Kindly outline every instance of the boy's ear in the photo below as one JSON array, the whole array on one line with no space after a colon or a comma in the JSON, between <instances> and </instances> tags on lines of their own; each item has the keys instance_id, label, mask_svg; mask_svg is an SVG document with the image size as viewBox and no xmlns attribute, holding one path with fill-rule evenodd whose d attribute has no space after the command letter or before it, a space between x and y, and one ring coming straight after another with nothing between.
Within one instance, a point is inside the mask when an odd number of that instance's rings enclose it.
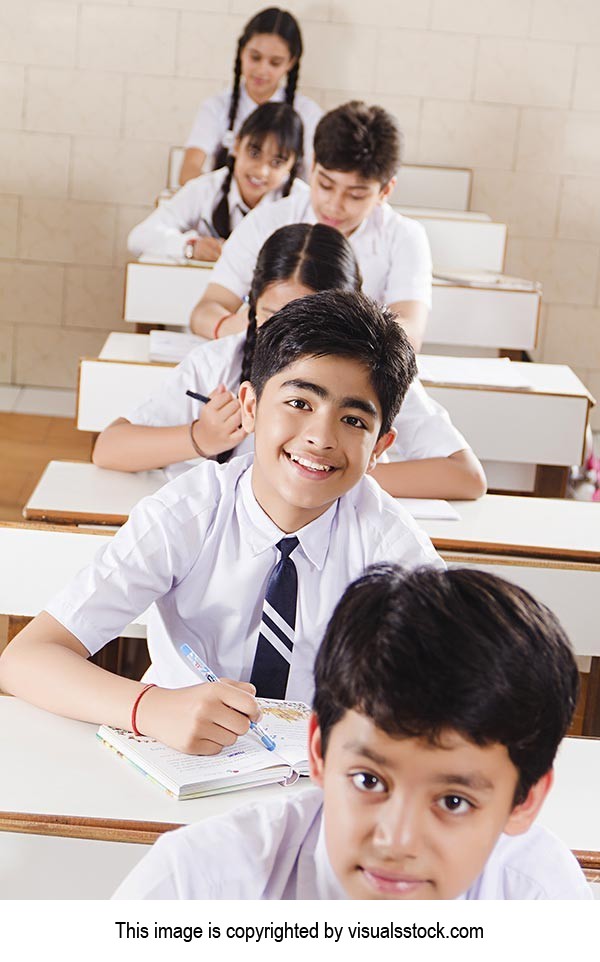
<instances>
[{"instance_id":1,"label":"boy's ear","mask_svg":"<svg viewBox=\"0 0 600 962\"><path fill-rule=\"evenodd\" d=\"M529 829L537 816L553 784L554 778L554 773L551 769L537 781L530 789L524 801L514 807L503 830L504 833L513 836L522 834Z\"/></svg>"},{"instance_id":2,"label":"boy's ear","mask_svg":"<svg viewBox=\"0 0 600 962\"><path fill-rule=\"evenodd\" d=\"M397 177L395 176L388 181L388 183L381 188L379 198L380 202L383 202L387 200L393 191L396 185L397 181Z\"/></svg>"},{"instance_id":3,"label":"boy's ear","mask_svg":"<svg viewBox=\"0 0 600 962\"><path fill-rule=\"evenodd\" d=\"M396 429L392 428L380 437L376 443L371 454L367 468L367 473L372 471L375 467L378 459L395 441L397 434Z\"/></svg>"},{"instance_id":4,"label":"boy's ear","mask_svg":"<svg viewBox=\"0 0 600 962\"><path fill-rule=\"evenodd\" d=\"M242 426L247 433L253 433L255 424L257 403L256 396L252 384L248 381L244 381L240 386L238 396L241 407L241 420Z\"/></svg>"},{"instance_id":5,"label":"boy's ear","mask_svg":"<svg viewBox=\"0 0 600 962\"><path fill-rule=\"evenodd\" d=\"M308 726L308 750L310 775L312 780L321 787L323 786L323 781L324 761L322 751L321 732L316 714L312 712L309 719Z\"/></svg>"}]
</instances>

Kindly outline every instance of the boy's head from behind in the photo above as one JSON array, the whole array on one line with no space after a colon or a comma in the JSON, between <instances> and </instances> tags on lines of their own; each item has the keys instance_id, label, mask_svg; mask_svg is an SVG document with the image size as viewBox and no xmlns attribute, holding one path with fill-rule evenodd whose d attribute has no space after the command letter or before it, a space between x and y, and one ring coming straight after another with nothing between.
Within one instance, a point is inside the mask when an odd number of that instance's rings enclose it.
<instances>
[{"instance_id":1,"label":"boy's head from behind","mask_svg":"<svg viewBox=\"0 0 600 962\"><path fill-rule=\"evenodd\" d=\"M519 835L531 826L551 785L555 752L570 723L578 691L578 672L568 640L553 614L521 589L483 571L423 569L406 574L397 566L375 566L346 590L331 619L315 665L316 689L310 743L313 778L324 787L325 830L330 861L347 894L356 898L457 898L480 874L500 834Z\"/></svg>"},{"instance_id":2,"label":"boy's head from behind","mask_svg":"<svg viewBox=\"0 0 600 962\"><path fill-rule=\"evenodd\" d=\"M368 105L360 101L351 101L327 113L318 124L314 139L314 163L311 179L311 195L312 205L319 222L335 227L348 237L378 204L387 199L394 187L396 174L401 162L401 133L394 118L381 107Z\"/></svg>"},{"instance_id":3,"label":"boy's head from behind","mask_svg":"<svg viewBox=\"0 0 600 962\"><path fill-rule=\"evenodd\" d=\"M258 330L250 382L241 384L242 423L246 430L255 432L254 491L262 506L277 524L281 513L274 509L274 500L298 509L293 518L306 524L327 510L330 504L353 487L395 438L392 424L416 371L415 355L404 332L391 313L357 292L326 291L289 302ZM288 531L288 522L279 526Z\"/></svg>"}]
</instances>

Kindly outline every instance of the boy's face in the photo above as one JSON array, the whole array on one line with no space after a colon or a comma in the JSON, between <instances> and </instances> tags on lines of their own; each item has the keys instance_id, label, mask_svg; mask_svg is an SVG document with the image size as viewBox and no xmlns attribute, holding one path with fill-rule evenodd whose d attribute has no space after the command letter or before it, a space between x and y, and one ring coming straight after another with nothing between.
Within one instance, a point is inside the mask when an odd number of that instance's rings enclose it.
<instances>
[{"instance_id":1,"label":"boy's face","mask_svg":"<svg viewBox=\"0 0 600 962\"><path fill-rule=\"evenodd\" d=\"M396 179L392 178L388 184L382 187L378 180L368 180L356 173L330 170L315 162L311 174L311 202L318 222L335 228L348 237L369 215L373 209L387 199L394 187Z\"/></svg>"},{"instance_id":2,"label":"boy's face","mask_svg":"<svg viewBox=\"0 0 600 962\"><path fill-rule=\"evenodd\" d=\"M309 746L312 779L324 788L324 813L327 850L332 867L347 896L356 899L453 899L465 892L481 872L501 832L517 835L529 829L553 780L550 772L534 785L524 803L512 808L518 774L504 745L478 746L450 730L443 739L443 748L432 745L423 738L390 737L365 716L349 710L330 732L325 759L322 755L320 732L315 717L310 721Z\"/></svg>"},{"instance_id":3,"label":"boy's face","mask_svg":"<svg viewBox=\"0 0 600 962\"><path fill-rule=\"evenodd\" d=\"M286 532L296 531L324 513L333 502L353 487L367 471L373 469L377 458L394 440L395 432L391 431L378 439L382 418L380 404L365 367L356 360L334 356L313 357L305 356L279 372L267 381L258 405L250 382L244 382L240 389L243 425L246 431L255 433L255 453L252 480L254 494L263 509L280 529Z\"/></svg>"}]
</instances>

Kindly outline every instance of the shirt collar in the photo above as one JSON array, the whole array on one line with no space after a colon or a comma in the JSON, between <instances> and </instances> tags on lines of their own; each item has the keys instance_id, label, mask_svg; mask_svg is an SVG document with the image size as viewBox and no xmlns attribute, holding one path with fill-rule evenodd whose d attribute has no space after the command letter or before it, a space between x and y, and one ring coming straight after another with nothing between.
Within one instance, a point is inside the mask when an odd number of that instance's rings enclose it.
<instances>
[{"instance_id":1,"label":"shirt collar","mask_svg":"<svg viewBox=\"0 0 600 962\"><path fill-rule=\"evenodd\" d=\"M244 217L249 212L249 208L242 199L235 177L232 177L228 195L228 204L230 215L232 215L237 207Z\"/></svg>"},{"instance_id":2,"label":"shirt collar","mask_svg":"<svg viewBox=\"0 0 600 962\"><path fill-rule=\"evenodd\" d=\"M244 108L248 108L248 113L258 108L258 106L255 101L251 98L246 89L243 78L240 82L240 97L238 111L238 116L242 113ZM283 102L285 99L285 86L279 86L271 98L269 102Z\"/></svg>"},{"instance_id":3,"label":"shirt collar","mask_svg":"<svg viewBox=\"0 0 600 962\"><path fill-rule=\"evenodd\" d=\"M239 487L240 498L248 529L245 534L248 544L255 555L275 546L285 535L267 515L258 503L253 493L251 480L252 470L251 466L240 476ZM328 550L332 525L337 512L339 501L335 501L324 514L299 530L288 535L295 534L306 557L319 570L323 569Z\"/></svg>"}]
</instances>

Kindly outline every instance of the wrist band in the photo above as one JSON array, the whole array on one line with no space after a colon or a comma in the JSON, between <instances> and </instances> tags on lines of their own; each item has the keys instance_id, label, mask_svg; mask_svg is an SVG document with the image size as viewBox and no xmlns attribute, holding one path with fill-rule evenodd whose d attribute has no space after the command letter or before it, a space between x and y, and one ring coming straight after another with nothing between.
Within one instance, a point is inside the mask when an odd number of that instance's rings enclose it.
<instances>
[{"instance_id":1,"label":"wrist band","mask_svg":"<svg viewBox=\"0 0 600 962\"><path fill-rule=\"evenodd\" d=\"M213 333L213 339L218 339L219 333L220 328L226 319L227 320L234 315L230 313L221 317L217 322L214 328Z\"/></svg>"},{"instance_id":2,"label":"wrist band","mask_svg":"<svg viewBox=\"0 0 600 962\"><path fill-rule=\"evenodd\" d=\"M199 418L195 420L190 423L190 439L193 446L195 450L199 457L205 458L206 456L202 450L200 449L195 440L193 435L193 431L194 425L198 422Z\"/></svg>"},{"instance_id":3,"label":"wrist band","mask_svg":"<svg viewBox=\"0 0 600 962\"><path fill-rule=\"evenodd\" d=\"M136 719L138 707L141 699L147 691L156 686L155 684L151 683L145 686L138 694L134 702L131 712L131 730L136 736L140 736L143 734L137 729Z\"/></svg>"}]
</instances>

